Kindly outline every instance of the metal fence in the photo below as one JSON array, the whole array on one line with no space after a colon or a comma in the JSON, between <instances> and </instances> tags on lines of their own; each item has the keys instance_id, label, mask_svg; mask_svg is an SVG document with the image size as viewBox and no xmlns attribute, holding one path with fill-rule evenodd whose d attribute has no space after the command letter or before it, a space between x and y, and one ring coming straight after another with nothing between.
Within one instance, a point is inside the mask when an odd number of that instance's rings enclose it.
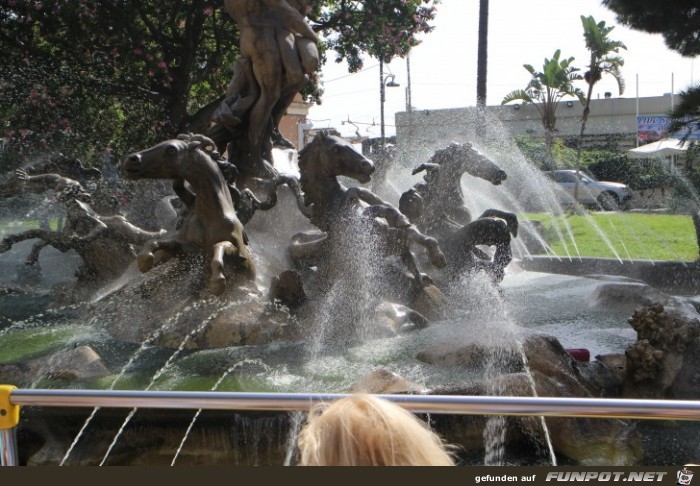
<instances>
[{"instance_id":1,"label":"metal fence","mask_svg":"<svg viewBox=\"0 0 700 486\"><path fill-rule=\"evenodd\" d=\"M91 390L17 389L13 387L0 385L0 455L3 466L18 465L18 455L15 429L19 422L20 406L65 407L87 407L231 410L242 411L307 411L316 404L333 401L350 395L347 394L298 393L193 392ZM700 401L572 398L471 396L431 395L375 395L396 403L402 407L415 413L563 417L642 419L661 420L700 420Z\"/></svg>"}]
</instances>

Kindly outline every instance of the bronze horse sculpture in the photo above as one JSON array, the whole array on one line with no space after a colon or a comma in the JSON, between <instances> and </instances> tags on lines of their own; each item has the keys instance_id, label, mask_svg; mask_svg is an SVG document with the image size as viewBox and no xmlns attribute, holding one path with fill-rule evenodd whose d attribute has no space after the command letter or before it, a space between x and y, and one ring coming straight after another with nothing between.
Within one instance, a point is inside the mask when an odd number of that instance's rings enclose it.
<instances>
[{"instance_id":1,"label":"bronze horse sculpture","mask_svg":"<svg viewBox=\"0 0 700 486\"><path fill-rule=\"evenodd\" d=\"M156 261L156 252L165 252L164 259L180 254L203 253L209 262L207 281L210 292L218 296L226 290L225 263L232 263L237 273L250 280L255 278L255 265L247 243L243 225L237 216L227 183L216 161L218 157L213 140L201 135L188 134L162 142L154 146L127 156L120 164L121 171L130 179L174 179L173 187L185 206L184 216L177 230L170 236L151 240L145 243L137 259L139 269L143 272L150 270Z\"/></svg>"},{"instance_id":2,"label":"bronze horse sculpture","mask_svg":"<svg viewBox=\"0 0 700 486\"><path fill-rule=\"evenodd\" d=\"M507 173L479 151L470 143L456 143L452 142L445 149L437 150L428 162L420 165L413 170L412 175L425 171L424 183L418 183L413 187L423 199L425 213L435 220L434 226L438 226L446 219L463 226L472 221L472 214L466 206L461 186L461 178L465 173L488 181L495 185L500 185L507 177Z\"/></svg>"},{"instance_id":3,"label":"bronze horse sculpture","mask_svg":"<svg viewBox=\"0 0 700 486\"><path fill-rule=\"evenodd\" d=\"M495 209L488 209L474 221L469 210L465 205L461 187L461 177L465 173L487 180L496 186L507 178L507 173L468 143L462 144L452 143L447 148L437 151L430 160L414 169L413 174L425 171L424 181L403 193L400 199L400 210L421 230L437 239L448 260L447 273L450 280L457 278L467 271L485 270L497 284L503 279L505 267L512 261L511 238L517 236L518 228L517 216L512 213ZM480 249L479 245L496 247L492 258Z\"/></svg>"},{"instance_id":4,"label":"bronze horse sculpture","mask_svg":"<svg viewBox=\"0 0 700 486\"><path fill-rule=\"evenodd\" d=\"M337 178L341 176L352 178L361 183L368 183L374 170L372 162L353 148L351 144L339 137L321 131L299 154L300 181L290 178L286 181L296 195L299 209L320 232L301 233L294 236L288 252L296 265L332 267L326 263L334 249L340 248L342 254L346 240L354 238L352 233L361 232L371 240L372 251L380 257L398 256L418 285L423 283L425 275L421 274L409 248L414 242L426 249L434 266L443 267L446 263L436 239L424 235L394 207L367 189L358 186L347 188Z\"/></svg>"},{"instance_id":5,"label":"bronze horse sculpture","mask_svg":"<svg viewBox=\"0 0 700 486\"><path fill-rule=\"evenodd\" d=\"M132 224L120 215L102 216L91 208L92 197L79 182L56 174L45 174L29 175L18 169L17 177L26 183L30 191L38 193L40 188L46 191L51 190L55 192L54 200L65 205L66 216L64 225L56 231L48 229L32 229L3 238L0 242L0 253L7 251L15 244L25 240L37 239L25 261L25 265L34 265L38 262L41 250L49 244L63 253L74 249L84 262L76 271L76 289L80 291L94 291L101 285L119 277L137 257L132 245L140 245L163 233L146 231Z\"/></svg>"}]
</instances>

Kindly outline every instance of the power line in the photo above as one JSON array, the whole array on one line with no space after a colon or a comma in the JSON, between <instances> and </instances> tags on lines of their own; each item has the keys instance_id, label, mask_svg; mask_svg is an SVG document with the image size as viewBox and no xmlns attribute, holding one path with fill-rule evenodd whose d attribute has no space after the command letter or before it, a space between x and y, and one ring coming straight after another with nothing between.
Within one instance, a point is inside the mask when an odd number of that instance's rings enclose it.
<instances>
[{"instance_id":1,"label":"power line","mask_svg":"<svg viewBox=\"0 0 700 486\"><path fill-rule=\"evenodd\" d=\"M352 76L368 70L371 69L375 68L379 66L379 64L374 64L376 65L370 66L359 71L335 78L331 80L326 81L322 81L326 84L332 82Z\"/></svg>"}]
</instances>

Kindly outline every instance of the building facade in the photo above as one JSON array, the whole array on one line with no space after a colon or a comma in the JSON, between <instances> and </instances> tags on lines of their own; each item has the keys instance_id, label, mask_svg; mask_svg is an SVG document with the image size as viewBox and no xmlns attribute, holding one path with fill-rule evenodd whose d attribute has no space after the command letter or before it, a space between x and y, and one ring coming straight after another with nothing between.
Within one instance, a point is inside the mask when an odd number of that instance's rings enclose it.
<instances>
[{"instance_id":1,"label":"building facade","mask_svg":"<svg viewBox=\"0 0 700 486\"><path fill-rule=\"evenodd\" d=\"M451 141L465 141L498 139L506 135L510 137L523 136L544 137L544 130L537 106L530 104L487 106L485 123L478 119L475 107L437 110L418 110L396 113L397 146L440 146ZM590 110L583 141L585 148L613 143L621 149L634 148L639 140L649 137L662 138L663 134L642 133L644 118L667 116L676 100L670 93L659 97L629 98L617 98L609 97L591 100ZM576 100L560 102L556 112L556 123L555 136L563 139L568 144L573 144L580 134L583 105Z\"/></svg>"},{"instance_id":2,"label":"building facade","mask_svg":"<svg viewBox=\"0 0 700 486\"><path fill-rule=\"evenodd\" d=\"M297 94L288 109L284 117L280 120L279 129L281 134L288 140L293 143L296 149L304 148L304 132L312 127L312 124L307 120L308 112L313 103L304 101L301 95Z\"/></svg>"}]
</instances>

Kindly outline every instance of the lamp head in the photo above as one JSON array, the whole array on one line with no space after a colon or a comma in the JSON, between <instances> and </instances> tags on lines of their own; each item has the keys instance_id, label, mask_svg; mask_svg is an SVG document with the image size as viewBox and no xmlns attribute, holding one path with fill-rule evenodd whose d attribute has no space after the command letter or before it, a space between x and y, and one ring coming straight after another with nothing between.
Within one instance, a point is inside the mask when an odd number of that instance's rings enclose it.
<instances>
[{"instance_id":1,"label":"lamp head","mask_svg":"<svg viewBox=\"0 0 700 486\"><path fill-rule=\"evenodd\" d=\"M387 76L385 79L385 85L388 87L400 87L400 83L395 82L395 75L392 74Z\"/></svg>"}]
</instances>

